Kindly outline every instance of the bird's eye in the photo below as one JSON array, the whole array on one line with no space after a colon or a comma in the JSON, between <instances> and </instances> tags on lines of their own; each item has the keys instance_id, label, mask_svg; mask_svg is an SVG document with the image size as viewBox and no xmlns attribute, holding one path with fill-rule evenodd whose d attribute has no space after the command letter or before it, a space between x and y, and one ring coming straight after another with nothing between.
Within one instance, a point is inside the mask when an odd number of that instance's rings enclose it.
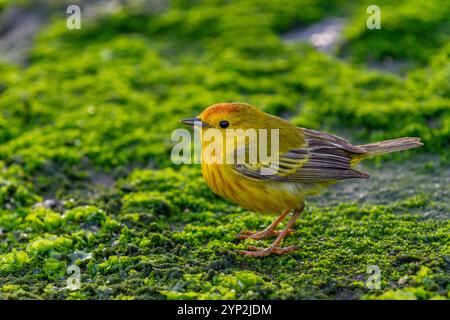
<instances>
[{"instance_id":1,"label":"bird's eye","mask_svg":"<svg viewBox=\"0 0 450 320\"><path fill-rule=\"evenodd\" d=\"M227 129L225 128L229 127L230 124L229 121L225 120L221 120L223 121L220 121L219 126L223 129Z\"/></svg>"}]
</instances>

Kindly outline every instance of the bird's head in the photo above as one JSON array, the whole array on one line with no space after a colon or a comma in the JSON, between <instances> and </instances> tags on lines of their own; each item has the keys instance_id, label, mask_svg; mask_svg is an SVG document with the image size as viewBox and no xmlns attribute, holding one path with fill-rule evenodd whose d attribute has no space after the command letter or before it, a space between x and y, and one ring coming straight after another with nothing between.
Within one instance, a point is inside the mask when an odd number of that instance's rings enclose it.
<instances>
[{"instance_id":1,"label":"bird's head","mask_svg":"<svg viewBox=\"0 0 450 320\"><path fill-rule=\"evenodd\" d=\"M182 123L195 126L200 126L208 128L215 128L220 130L233 129L244 129L255 128L253 129L261 128L264 124L264 117L266 114L253 106L249 104L236 102L234 103L221 103L212 105L208 107L196 118L192 118L181 120Z\"/></svg>"},{"instance_id":2,"label":"bird's head","mask_svg":"<svg viewBox=\"0 0 450 320\"><path fill-rule=\"evenodd\" d=\"M272 129L276 130L276 134L279 138L280 144L277 151L287 150L290 147L300 146L304 144L304 139L300 131L296 126L281 118L268 114L249 104L236 102L234 103L221 103L212 105L206 108L198 117L181 120L182 123L202 128L203 133L207 134L219 130L227 142L226 145L235 145L239 138L244 138L249 144L258 142L262 130L267 130L264 136L267 140L267 145L270 149L272 145ZM235 151L234 150L223 150L223 154ZM210 143L211 140L207 139L206 144ZM230 129L233 134L228 134Z\"/></svg>"}]
</instances>

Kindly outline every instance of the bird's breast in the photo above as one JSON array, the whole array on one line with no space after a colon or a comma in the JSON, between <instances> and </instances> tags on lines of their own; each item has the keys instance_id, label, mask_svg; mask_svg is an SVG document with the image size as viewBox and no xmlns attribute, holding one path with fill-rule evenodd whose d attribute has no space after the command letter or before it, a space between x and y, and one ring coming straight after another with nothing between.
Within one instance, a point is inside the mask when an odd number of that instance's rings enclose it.
<instances>
[{"instance_id":1,"label":"bird's breast","mask_svg":"<svg viewBox=\"0 0 450 320\"><path fill-rule=\"evenodd\" d=\"M202 163L202 173L206 182L213 192L249 210L264 213L279 213L288 208L296 208L304 198L307 189L304 185L298 184L269 181L256 180L250 179L240 175L234 171L232 165L222 164L212 164Z\"/></svg>"}]
</instances>

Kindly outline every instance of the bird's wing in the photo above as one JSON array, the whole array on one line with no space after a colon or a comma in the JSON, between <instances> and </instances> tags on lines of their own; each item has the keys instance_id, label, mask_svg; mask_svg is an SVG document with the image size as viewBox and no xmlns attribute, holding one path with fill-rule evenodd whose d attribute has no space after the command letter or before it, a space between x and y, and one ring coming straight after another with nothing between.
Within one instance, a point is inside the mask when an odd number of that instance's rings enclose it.
<instances>
[{"instance_id":1,"label":"bird's wing","mask_svg":"<svg viewBox=\"0 0 450 320\"><path fill-rule=\"evenodd\" d=\"M290 150L280 156L277 162L273 163L260 163L256 165L244 164L238 164L234 166L234 170L238 173L249 178L260 180L266 180L290 182L322 182L352 178L367 178L368 174L352 169L352 159L355 155L365 153L366 151L350 144L347 140L327 133L303 128L299 128L306 138L307 145L303 147Z\"/></svg>"}]
</instances>

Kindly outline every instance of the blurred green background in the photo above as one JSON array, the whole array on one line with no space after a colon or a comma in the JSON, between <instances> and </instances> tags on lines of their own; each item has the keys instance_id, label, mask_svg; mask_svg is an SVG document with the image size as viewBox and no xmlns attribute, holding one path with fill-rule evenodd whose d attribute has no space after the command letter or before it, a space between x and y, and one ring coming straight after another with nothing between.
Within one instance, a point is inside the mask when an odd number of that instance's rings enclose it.
<instances>
[{"instance_id":1,"label":"blurred green background","mask_svg":"<svg viewBox=\"0 0 450 320\"><path fill-rule=\"evenodd\" d=\"M441 299L450 297L450 232L448 199L450 187L450 2L443 0L421 1L340 1L223 0L77 1L81 9L81 30L69 30L66 25L68 1L0 1L0 298L73 299L202 299L225 298L262 299ZM372 173L371 181L345 182L311 200L305 213L296 226L297 232L284 242L299 245L300 250L290 255L251 259L232 253L255 241L239 242L233 236L243 229L261 229L272 220L239 208L215 196L203 182L198 166L175 166L170 160L170 135L182 118L195 116L209 104L228 101L248 102L304 127L326 130L360 143L404 136L421 136L425 147L369 162L364 169ZM379 265L382 274L380 291L366 287L367 265ZM366 28L367 8L371 3L381 7L381 30ZM66 287L67 267L74 264L81 268L81 288L73 291Z\"/></svg>"}]
</instances>

